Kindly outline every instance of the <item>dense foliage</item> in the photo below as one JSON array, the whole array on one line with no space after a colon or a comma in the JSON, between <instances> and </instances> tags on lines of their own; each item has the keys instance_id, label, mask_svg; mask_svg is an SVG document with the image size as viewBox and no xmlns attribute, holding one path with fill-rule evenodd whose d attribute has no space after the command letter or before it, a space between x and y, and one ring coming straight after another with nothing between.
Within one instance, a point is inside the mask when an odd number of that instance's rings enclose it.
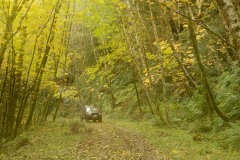
<instances>
[{"instance_id":1,"label":"dense foliage","mask_svg":"<svg viewBox=\"0 0 240 160\"><path fill-rule=\"evenodd\" d=\"M66 116L69 109L89 104L101 107L105 113L137 119L147 119L156 118L161 125L167 125L201 120L210 124L210 128L216 126L221 127L232 126L228 123L237 123L240 119L240 72L239 68L240 62L240 3L236 0L165 0L161 1L147 0L48 0L25 0L21 1L5 0L0 5L0 39L1 43L0 50L0 82L1 86L0 99L0 143L9 138L16 137L24 128L28 129L31 125L42 123L52 113L54 121L60 110L61 116ZM233 127L230 133L239 133L239 127Z\"/></svg>"}]
</instances>

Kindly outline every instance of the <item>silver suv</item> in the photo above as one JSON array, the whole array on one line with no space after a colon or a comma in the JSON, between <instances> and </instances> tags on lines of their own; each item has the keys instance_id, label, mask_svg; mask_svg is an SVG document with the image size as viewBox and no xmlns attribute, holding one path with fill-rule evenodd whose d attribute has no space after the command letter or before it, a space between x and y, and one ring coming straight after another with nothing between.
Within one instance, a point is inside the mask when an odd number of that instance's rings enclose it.
<instances>
[{"instance_id":1,"label":"silver suv","mask_svg":"<svg viewBox=\"0 0 240 160\"><path fill-rule=\"evenodd\" d=\"M99 121L97 122L102 122L102 115L100 110L99 109L92 106L86 106L83 108L83 112L81 114L81 118L82 120L86 120L86 122L89 122L89 120L93 120L94 122Z\"/></svg>"}]
</instances>

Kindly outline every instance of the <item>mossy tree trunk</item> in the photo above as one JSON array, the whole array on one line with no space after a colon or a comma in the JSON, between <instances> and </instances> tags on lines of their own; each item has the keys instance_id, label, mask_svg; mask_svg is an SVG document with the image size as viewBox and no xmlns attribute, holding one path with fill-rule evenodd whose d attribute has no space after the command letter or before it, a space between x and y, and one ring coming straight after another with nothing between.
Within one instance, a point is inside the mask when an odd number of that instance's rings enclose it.
<instances>
[{"instance_id":1,"label":"mossy tree trunk","mask_svg":"<svg viewBox=\"0 0 240 160\"><path fill-rule=\"evenodd\" d=\"M196 35L194 31L194 26L191 20L188 20L188 24L190 36L190 40L191 40L194 52L195 57L200 70L203 77L203 82L205 86L207 94L208 94L212 104L213 108L219 117L221 117L225 122L229 122L230 121L228 117L223 113L222 113L218 107L214 96L213 93L212 89L210 87L205 70L203 65L201 61L199 48L198 47L198 43L196 39Z\"/></svg>"}]
</instances>

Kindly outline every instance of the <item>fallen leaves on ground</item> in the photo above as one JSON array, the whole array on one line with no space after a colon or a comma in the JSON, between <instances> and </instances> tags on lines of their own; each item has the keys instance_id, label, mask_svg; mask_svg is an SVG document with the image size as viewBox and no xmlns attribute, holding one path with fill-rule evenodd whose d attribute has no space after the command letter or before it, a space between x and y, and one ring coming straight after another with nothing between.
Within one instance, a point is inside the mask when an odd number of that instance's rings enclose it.
<instances>
[{"instance_id":1,"label":"fallen leaves on ground","mask_svg":"<svg viewBox=\"0 0 240 160\"><path fill-rule=\"evenodd\" d=\"M47 126L42 128L35 132L31 132L28 136L31 143L16 150L12 152L6 152L5 154L1 154L0 158L4 160L63 160L163 160L167 159L162 152L157 149L141 134L128 129L122 126L117 125L113 123L107 122L101 123L87 123L85 132L82 132L78 134L73 134L69 133L69 127L67 131L66 128L68 127L63 127L60 125L55 125L52 127Z\"/></svg>"}]
</instances>

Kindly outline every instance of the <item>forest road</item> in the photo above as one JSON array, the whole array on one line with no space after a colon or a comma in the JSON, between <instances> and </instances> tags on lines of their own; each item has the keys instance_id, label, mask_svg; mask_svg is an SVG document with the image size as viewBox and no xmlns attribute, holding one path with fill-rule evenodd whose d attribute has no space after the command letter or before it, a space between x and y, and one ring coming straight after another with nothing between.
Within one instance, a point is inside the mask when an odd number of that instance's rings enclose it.
<instances>
[{"instance_id":1,"label":"forest road","mask_svg":"<svg viewBox=\"0 0 240 160\"><path fill-rule=\"evenodd\" d=\"M122 126L115 124L107 122L101 123L89 123L87 124L90 129L88 139L82 143L78 144L78 148L80 159L89 160L165 160L167 159L161 151L154 147L154 145L149 142L144 136L139 133L130 130Z\"/></svg>"}]
</instances>

